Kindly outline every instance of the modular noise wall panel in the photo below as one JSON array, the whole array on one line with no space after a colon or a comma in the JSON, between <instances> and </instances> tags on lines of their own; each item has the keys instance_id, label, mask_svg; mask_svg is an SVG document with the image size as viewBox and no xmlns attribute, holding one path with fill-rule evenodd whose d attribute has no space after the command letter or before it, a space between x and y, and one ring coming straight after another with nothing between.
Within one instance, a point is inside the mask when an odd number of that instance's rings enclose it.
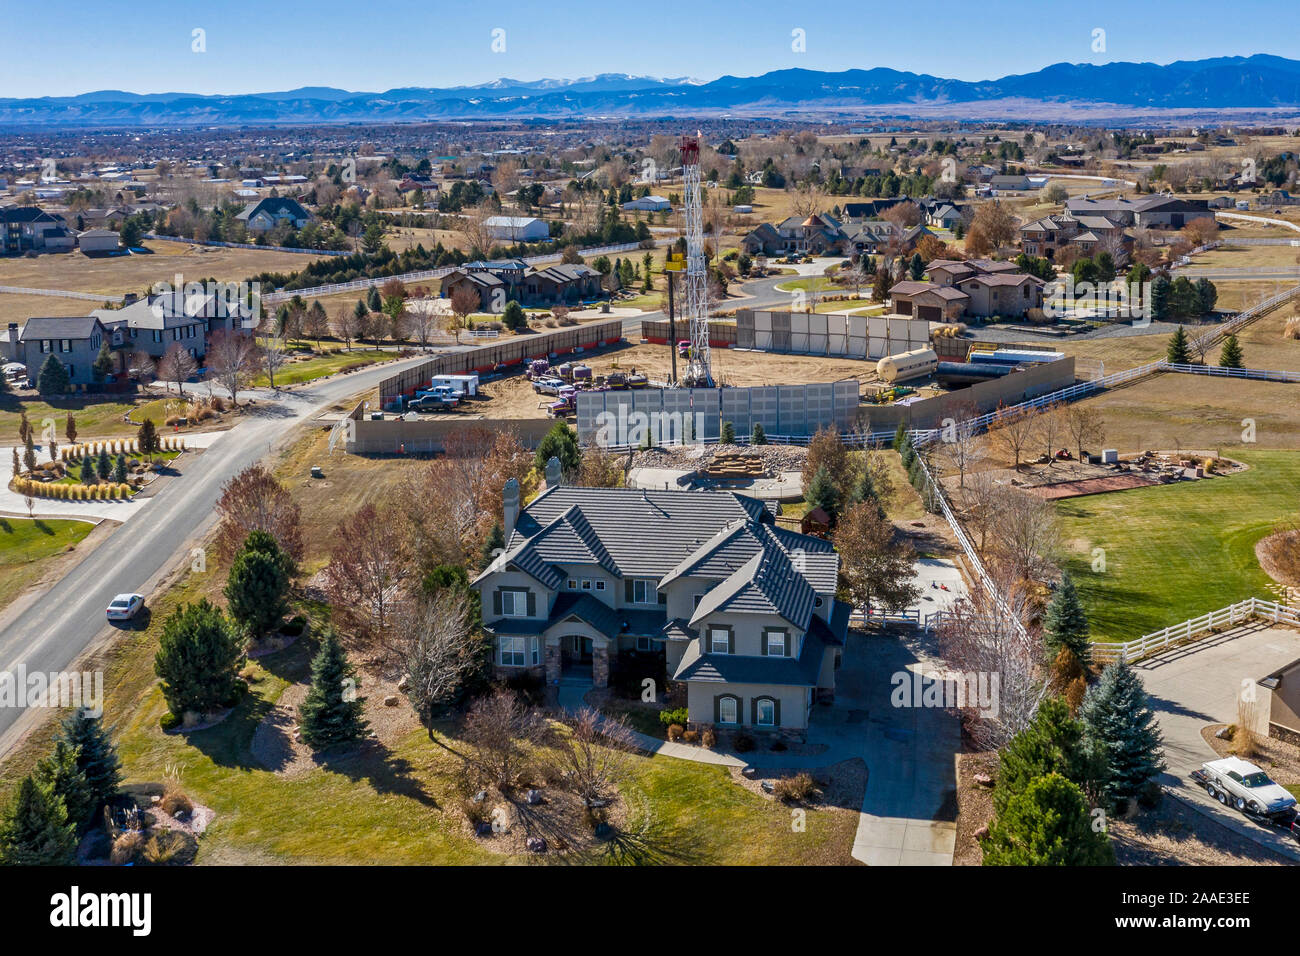
<instances>
[{"instance_id":1,"label":"modular noise wall panel","mask_svg":"<svg viewBox=\"0 0 1300 956\"><path fill-rule=\"evenodd\" d=\"M865 360L868 356L867 331L867 316L847 316L847 356L852 358Z\"/></svg>"},{"instance_id":2,"label":"modular noise wall panel","mask_svg":"<svg viewBox=\"0 0 1300 956\"><path fill-rule=\"evenodd\" d=\"M847 431L855 427L857 419L857 411L859 404L859 382L855 379L848 379L832 383L834 411L834 417L837 425L841 431Z\"/></svg>"},{"instance_id":3,"label":"modular noise wall panel","mask_svg":"<svg viewBox=\"0 0 1300 956\"><path fill-rule=\"evenodd\" d=\"M755 313L754 333L755 337L754 348L761 350L770 350L774 347L773 342L773 313L764 311Z\"/></svg>"},{"instance_id":4,"label":"modular noise wall panel","mask_svg":"<svg viewBox=\"0 0 1300 956\"><path fill-rule=\"evenodd\" d=\"M826 355L828 350L827 335L828 326L827 315L813 313L805 316L808 326L808 342L807 353L817 355Z\"/></svg>"},{"instance_id":5,"label":"modular noise wall panel","mask_svg":"<svg viewBox=\"0 0 1300 956\"><path fill-rule=\"evenodd\" d=\"M834 356L848 356L847 316L827 315L827 347L826 354Z\"/></svg>"},{"instance_id":6,"label":"modular noise wall panel","mask_svg":"<svg viewBox=\"0 0 1300 956\"><path fill-rule=\"evenodd\" d=\"M736 347L746 349L753 349L755 345L755 313L749 310L742 310L736 314Z\"/></svg>"},{"instance_id":7,"label":"modular noise wall panel","mask_svg":"<svg viewBox=\"0 0 1300 956\"><path fill-rule=\"evenodd\" d=\"M743 438L752 432L750 397L750 390L746 388L730 388L721 390L721 422L731 422L739 438Z\"/></svg>"},{"instance_id":8,"label":"modular noise wall panel","mask_svg":"<svg viewBox=\"0 0 1300 956\"><path fill-rule=\"evenodd\" d=\"M790 317L790 338L789 351L799 354L807 354L810 350L810 316L802 313L792 313Z\"/></svg>"},{"instance_id":9,"label":"modular noise wall panel","mask_svg":"<svg viewBox=\"0 0 1300 956\"><path fill-rule=\"evenodd\" d=\"M748 389L750 396L750 433L755 423L761 424L766 434L782 434L779 412L778 388L774 386L762 386Z\"/></svg>"},{"instance_id":10,"label":"modular noise wall panel","mask_svg":"<svg viewBox=\"0 0 1300 956\"><path fill-rule=\"evenodd\" d=\"M787 352L791 351L791 323L792 315L788 313L771 313L772 331L772 339L771 350Z\"/></svg>"}]
</instances>

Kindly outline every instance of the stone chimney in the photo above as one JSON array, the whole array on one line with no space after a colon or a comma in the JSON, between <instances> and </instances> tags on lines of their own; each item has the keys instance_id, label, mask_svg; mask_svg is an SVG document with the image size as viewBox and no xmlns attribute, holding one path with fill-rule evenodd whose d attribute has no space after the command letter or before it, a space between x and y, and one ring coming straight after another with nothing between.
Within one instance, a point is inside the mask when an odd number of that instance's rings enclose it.
<instances>
[{"instance_id":1,"label":"stone chimney","mask_svg":"<svg viewBox=\"0 0 1300 956\"><path fill-rule=\"evenodd\" d=\"M520 492L518 482L512 478L505 483L503 491L503 507L504 517L503 526L504 540L508 542L515 528L518 519L520 508Z\"/></svg>"},{"instance_id":2,"label":"stone chimney","mask_svg":"<svg viewBox=\"0 0 1300 956\"><path fill-rule=\"evenodd\" d=\"M552 456L546 464L545 473L546 484L548 489L561 486L562 480L562 468L558 457Z\"/></svg>"}]
</instances>

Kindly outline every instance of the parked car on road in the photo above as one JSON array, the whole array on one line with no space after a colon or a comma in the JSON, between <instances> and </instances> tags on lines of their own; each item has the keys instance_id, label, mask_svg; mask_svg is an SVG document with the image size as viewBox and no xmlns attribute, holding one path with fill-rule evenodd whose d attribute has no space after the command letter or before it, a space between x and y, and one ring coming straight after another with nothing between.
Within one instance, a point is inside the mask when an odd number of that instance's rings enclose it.
<instances>
[{"instance_id":1,"label":"parked car on road","mask_svg":"<svg viewBox=\"0 0 1300 956\"><path fill-rule=\"evenodd\" d=\"M144 606L144 597L137 593L124 593L114 597L107 608L106 614L109 621L123 621L133 619Z\"/></svg>"}]
</instances>

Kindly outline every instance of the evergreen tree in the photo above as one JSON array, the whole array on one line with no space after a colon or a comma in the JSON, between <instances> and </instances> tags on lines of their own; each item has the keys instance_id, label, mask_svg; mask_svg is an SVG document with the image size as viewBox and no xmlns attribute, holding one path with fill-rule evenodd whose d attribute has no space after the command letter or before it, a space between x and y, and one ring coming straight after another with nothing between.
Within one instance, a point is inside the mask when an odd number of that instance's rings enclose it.
<instances>
[{"instance_id":1,"label":"evergreen tree","mask_svg":"<svg viewBox=\"0 0 1300 956\"><path fill-rule=\"evenodd\" d=\"M1044 622L1044 634L1047 650L1054 656L1061 647L1069 647L1082 666L1087 667L1090 661L1089 623L1072 578L1068 572L1063 572L1061 582L1047 607Z\"/></svg>"},{"instance_id":2,"label":"evergreen tree","mask_svg":"<svg viewBox=\"0 0 1300 956\"><path fill-rule=\"evenodd\" d=\"M511 300L506 306L502 316L502 321L505 327L513 332L528 328L527 318L523 309L517 301Z\"/></svg>"},{"instance_id":3,"label":"evergreen tree","mask_svg":"<svg viewBox=\"0 0 1300 956\"><path fill-rule=\"evenodd\" d=\"M905 444L909 442L909 435L905 424L900 422L897 428L893 439L892 446L895 450L901 453Z\"/></svg>"},{"instance_id":4,"label":"evergreen tree","mask_svg":"<svg viewBox=\"0 0 1300 956\"><path fill-rule=\"evenodd\" d=\"M546 465L551 457L558 458L565 474L573 474L581 465L581 453L574 431L563 421L557 421L543 438L536 451L535 462L538 471L544 473Z\"/></svg>"},{"instance_id":5,"label":"evergreen tree","mask_svg":"<svg viewBox=\"0 0 1300 956\"><path fill-rule=\"evenodd\" d=\"M761 423L756 422L753 427L751 438L751 444L756 445L764 445L768 444L764 428Z\"/></svg>"},{"instance_id":6,"label":"evergreen tree","mask_svg":"<svg viewBox=\"0 0 1300 956\"><path fill-rule=\"evenodd\" d=\"M165 622L155 660L155 674L160 678L162 692L172 714L179 719L185 712L210 713L231 703L238 691L236 669L243 655L231 625L221 610L204 598L197 603L181 605Z\"/></svg>"},{"instance_id":7,"label":"evergreen tree","mask_svg":"<svg viewBox=\"0 0 1300 956\"><path fill-rule=\"evenodd\" d=\"M0 819L0 866L62 866L74 863L76 844L75 828L68 818L66 808L61 798L37 784L30 775L23 780Z\"/></svg>"},{"instance_id":8,"label":"evergreen tree","mask_svg":"<svg viewBox=\"0 0 1300 956\"><path fill-rule=\"evenodd\" d=\"M887 517L880 495L869 467L863 467L850 497L850 503L866 503L874 505L879 517L883 518Z\"/></svg>"},{"instance_id":9,"label":"evergreen tree","mask_svg":"<svg viewBox=\"0 0 1300 956\"><path fill-rule=\"evenodd\" d=\"M480 568L485 568L500 554L504 552L506 543L502 524L498 521L494 523L481 551Z\"/></svg>"},{"instance_id":10,"label":"evergreen tree","mask_svg":"<svg viewBox=\"0 0 1300 956\"><path fill-rule=\"evenodd\" d=\"M1183 365L1190 364L1190 354L1186 332L1183 326L1179 325L1171 337L1167 348L1166 361L1171 364L1178 364Z\"/></svg>"},{"instance_id":11,"label":"evergreen tree","mask_svg":"<svg viewBox=\"0 0 1300 956\"><path fill-rule=\"evenodd\" d=\"M108 342L104 341L101 345L97 356L92 365L92 375L96 383L102 383L113 371L115 363Z\"/></svg>"},{"instance_id":12,"label":"evergreen tree","mask_svg":"<svg viewBox=\"0 0 1300 956\"><path fill-rule=\"evenodd\" d=\"M82 483L87 484L93 484L96 480L95 460L88 451L83 457L80 465L79 476Z\"/></svg>"},{"instance_id":13,"label":"evergreen tree","mask_svg":"<svg viewBox=\"0 0 1300 956\"><path fill-rule=\"evenodd\" d=\"M1166 319L1169 315L1171 306L1170 300L1172 283L1167 274L1161 273L1152 282L1150 292L1150 317L1154 320L1158 321Z\"/></svg>"},{"instance_id":14,"label":"evergreen tree","mask_svg":"<svg viewBox=\"0 0 1300 956\"><path fill-rule=\"evenodd\" d=\"M1204 314L1213 311L1217 303L1217 289L1213 282L1207 278L1201 277L1195 284L1195 288L1199 302L1200 312Z\"/></svg>"},{"instance_id":15,"label":"evergreen tree","mask_svg":"<svg viewBox=\"0 0 1300 956\"><path fill-rule=\"evenodd\" d=\"M127 469L126 458L123 453L119 453L116 457L114 465L113 476L113 481L120 484L128 482L128 473Z\"/></svg>"},{"instance_id":16,"label":"evergreen tree","mask_svg":"<svg viewBox=\"0 0 1300 956\"><path fill-rule=\"evenodd\" d=\"M78 765L79 751L62 740L56 740L54 752L38 761L33 776L38 785L63 800L68 820L80 831L85 827L96 807L96 798L83 772Z\"/></svg>"},{"instance_id":17,"label":"evergreen tree","mask_svg":"<svg viewBox=\"0 0 1300 956\"><path fill-rule=\"evenodd\" d=\"M983 864L990 866L1098 866L1114 864L1113 850L1105 832L1094 830L1085 798L1079 787L1058 773L1052 773L1032 780L1024 790L1010 798L991 826L989 834L982 842L984 853Z\"/></svg>"},{"instance_id":18,"label":"evergreen tree","mask_svg":"<svg viewBox=\"0 0 1300 956\"><path fill-rule=\"evenodd\" d=\"M104 728L101 719L89 716L84 710L79 709L64 721L59 739L76 751L78 767L84 775L93 796L95 809L116 797L121 779L120 761L108 732Z\"/></svg>"},{"instance_id":19,"label":"evergreen tree","mask_svg":"<svg viewBox=\"0 0 1300 956\"><path fill-rule=\"evenodd\" d=\"M161 450L161 442L152 419L146 418L142 423L137 431L137 442L140 454L147 457L157 453Z\"/></svg>"},{"instance_id":20,"label":"evergreen tree","mask_svg":"<svg viewBox=\"0 0 1300 956\"><path fill-rule=\"evenodd\" d=\"M1015 736L999 753L999 769L993 799L995 811L1000 814L1011 799L1026 790L1032 781L1050 773L1058 773L1085 790L1095 789L1099 770L1096 758L1088 745L1082 721L1071 717L1067 703L1058 698L1048 697L1042 701L1030 725Z\"/></svg>"},{"instance_id":21,"label":"evergreen tree","mask_svg":"<svg viewBox=\"0 0 1300 956\"><path fill-rule=\"evenodd\" d=\"M823 464L815 472L807 493L807 499L812 508L820 508L833 519L838 513L840 501L838 491L827 467Z\"/></svg>"},{"instance_id":22,"label":"evergreen tree","mask_svg":"<svg viewBox=\"0 0 1300 956\"><path fill-rule=\"evenodd\" d=\"M112 472L112 463L106 447L102 447L96 460L95 473L100 480L107 481Z\"/></svg>"},{"instance_id":23,"label":"evergreen tree","mask_svg":"<svg viewBox=\"0 0 1300 956\"><path fill-rule=\"evenodd\" d=\"M66 393L71 386L70 378L66 368L63 364L55 355L50 354L42 365L37 377L37 390L42 395L58 396Z\"/></svg>"},{"instance_id":24,"label":"evergreen tree","mask_svg":"<svg viewBox=\"0 0 1300 956\"><path fill-rule=\"evenodd\" d=\"M1238 338L1233 334L1229 334L1224 341L1219 360L1219 366L1225 368L1240 369L1244 367L1243 353Z\"/></svg>"},{"instance_id":25,"label":"evergreen tree","mask_svg":"<svg viewBox=\"0 0 1300 956\"><path fill-rule=\"evenodd\" d=\"M921 281L924 275L925 269L925 265L919 253L915 252L910 261L909 268L910 276L913 281Z\"/></svg>"},{"instance_id":26,"label":"evergreen tree","mask_svg":"<svg viewBox=\"0 0 1300 956\"><path fill-rule=\"evenodd\" d=\"M271 534L256 530L251 532L232 563L224 593L228 600L230 615L249 637L262 637L280 624L288 610L287 596L290 582L290 562Z\"/></svg>"},{"instance_id":27,"label":"evergreen tree","mask_svg":"<svg viewBox=\"0 0 1300 956\"><path fill-rule=\"evenodd\" d=\"M379 291L376 286L371 286L368 295L366 303L368 311L376 313L382 311L382 299Z\"/></svg>"},{"instance_id":28,"label":"evergreen tree","mask_svg":"<svg viewBox=\"0 0 1300 956\"><path fill-rule=\"evenodd\" d=\"M1101 795L1112 806L1139 795L1144 786L1165 768L1161 735L1139 676L1124 660L1117 660L1106 667L1100 679L1086 694L1080 712L1087 737L1103 761Z\"/></svg>"},{"instance_id":29,"label":"evergreen tree","mask_svg":"<svg viewBox=\"0 0 1300 956\"><path fill-rule=\"evenodd\" d=\"M734 424L729 421L724 421L721 427L719 443L725 445L735 445L736 439Z\"/></svg>"},{"instance_id":30,"label":"evergreen tree","mask_svg":"<svg viewBox=\"0 0 1300 956\"><path fill-rule=\"evenodd\" d=\"M68 412L65 421L65 436L70 444L75 444L77 439L78 431L75 417L72 412Z\"/></svg>"},{"instance_id":31,"label":"evergreen tree","mask_svg":"<svg viewBox=\"0 0 1300 956\"><path fill-rule=\"evenodd\" d=\"M320 650L311 664L311 686L307 696L299 709L300 727L303 739L316 750L357 739L366 731L366 723L362 717L362 702L355 694L355 672L348 661L341 644L332 630L327 630L323 636Z\"/></svg>"}]
</instances>

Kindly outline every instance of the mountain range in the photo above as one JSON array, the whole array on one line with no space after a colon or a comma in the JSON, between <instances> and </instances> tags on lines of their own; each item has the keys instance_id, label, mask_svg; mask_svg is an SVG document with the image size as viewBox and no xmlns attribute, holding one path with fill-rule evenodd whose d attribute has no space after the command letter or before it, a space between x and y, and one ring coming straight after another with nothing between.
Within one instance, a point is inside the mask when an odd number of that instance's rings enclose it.
<instances>
[{"instance_id":1,"label":"mountain range","mask_svg":"<svg viewBox=\"0 0 1300 956\"><path fill-rule=\"evenodd\" d=\"M389 122L431 121L470 118L545 118L711 114L775 115L790 111L847 112L895 107L900 112L921 109L936 115L965 116L1011 115L1031 103L1151 110L1235 110L1300 108L1300 61L1262 54L1245 57L1224 57L1166 63L1054 64L1038 71L983 81L966 81L883 68L822 71L789 68L751 77L723 76L713 81L607 74L578 79L523 81L505 78L479 85L442 88L407 87L378 92L355 92L327 87L305 87L287 91L237 95L173 93L138 94L107 89L68 97L0 98L0 125L123 126Z\"/></svg>"}]
</instances>

